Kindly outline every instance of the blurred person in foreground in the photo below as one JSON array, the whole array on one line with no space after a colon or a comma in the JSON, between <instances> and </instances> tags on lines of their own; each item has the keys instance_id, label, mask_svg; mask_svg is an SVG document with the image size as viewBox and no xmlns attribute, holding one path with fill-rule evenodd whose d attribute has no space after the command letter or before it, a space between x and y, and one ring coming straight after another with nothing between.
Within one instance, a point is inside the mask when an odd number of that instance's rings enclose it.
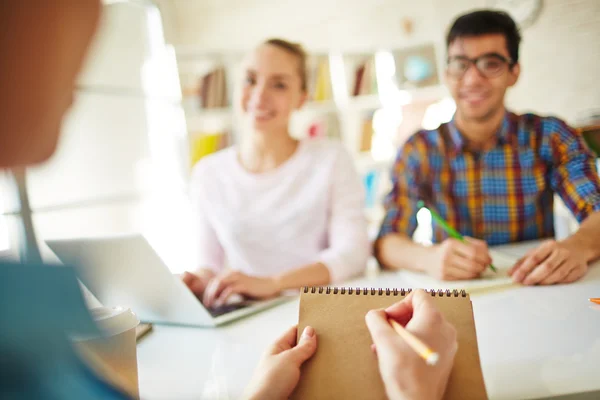
<instances>
[{"instance_id":1,"label":"blurred person in foreground","mask_svg":"<svg viewBox=\"0 0 600 400\"><path fill-rule=\"evenodd\" d=\"M100 0L46 0L32 5L27 1L0 1L0 26L4 27L0 40L0 88L0 168L7 169L35 165L48 159L55 151L63 117L73 101L73 91L76 79L97 26L101 8ZM85 307L76 278L71 268L50 268L45 266L2 262L0 268L0 398L5 399L128 399L132 391L106 366L95 366L94 371L76 355L67 337L67 332L78 331L82 325L93 323ZM424 292L417 291L389 309L369 312L366 320L377 351L380 370L389 398L442 398L456 350L456 331L444 319ZM245 394L248 399L288 399L300 378L300 367L317 349L317 338L315 330L307 326L298 343L296 328L292 327L265 353ZM426 366L423 360L397 336L386 321L393 317L441 352L443 362L434 368Z\"/></svg>"}]
</instances>

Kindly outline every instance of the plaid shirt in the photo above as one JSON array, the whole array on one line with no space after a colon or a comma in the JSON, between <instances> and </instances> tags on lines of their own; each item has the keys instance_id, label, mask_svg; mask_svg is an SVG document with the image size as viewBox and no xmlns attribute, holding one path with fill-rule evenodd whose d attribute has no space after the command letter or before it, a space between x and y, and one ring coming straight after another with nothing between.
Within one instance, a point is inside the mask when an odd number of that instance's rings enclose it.
<instances>
[{"instance_id":1,"label":"plaid shirt","mask_svg":"<svg viewBox=\"0 0 600 400\"><path fill-rule=\"evenodd\" d=\"M392 173L393 187L385 202L386 212L379 237L392 233L402 233L412 237L417 225L417 202L421 199L431 206L453 227L463 234L484 240L493 245L554 236L553 205L553 194L557 192L580 223L594 211L600 211L600 181L596 167L596 159L580 136L559 119L528 114L518 115L507 112L497 136L497 145L491 150L477 153L467 149L465 141L453 122L441 125L437 130L420 131L411 137L399 151ZM448 236L433 220L433 241L439 243Z\"/></svg>"}]
</instances>

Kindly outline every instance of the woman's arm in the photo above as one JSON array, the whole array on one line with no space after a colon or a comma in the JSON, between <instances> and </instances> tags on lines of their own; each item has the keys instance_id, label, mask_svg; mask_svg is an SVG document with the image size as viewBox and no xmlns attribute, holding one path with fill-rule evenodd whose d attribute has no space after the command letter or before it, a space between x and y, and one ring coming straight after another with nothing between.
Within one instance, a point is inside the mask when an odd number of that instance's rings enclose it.
<instances>
[{"instance_id":1,"label":"woman's arm","mask_svg":"<svg viewBox=\"0 0 600 400\"><path fill-rule=\"evenodd\" d=\"M197 246L197 255L196 264L199 269L210 269L217 273L223 269L225 256L223 250L213 226L208 216L214 213L210 201L206 198L206 193L210 188L210 180L207 178L210 174L209 165L200 161L194 168L191 179L190 188L190 196L192 204Z\"/></svg>"},{"instance_id":2,"label":"woman's arm","mask_svg":"<svg viewBox=\"0 0 600 400\"><path fill-rule=\"evenodd\" d=\"M225 254L214 229L208 216L211 211L210 204L207 200L204 195L206 181L203 176L206 176L205 165L199 162L194 169L192 176L190 187L190 196L192 204L197 247L196 256L196 261L197 269L191 272L186 272L182 276L184 282L197 297L202 298L208 282L218 274L224 267Z\"/></svg>"},{"instance_id":3,"label":"woman's arm","mask_svg":"<svg viewBox=\"0 0 600 400\"><path fill-rule=\"evenodd\" d=\"M338 282L343 281L364 271L371 252L367 231L367 225L364 208L365 191L351 158L345 149L340 148L332 173L332 180L330 202L328 236L328 247L319 254L317 261L328 268L331 282Z\"/></svg>"}]
</instances>

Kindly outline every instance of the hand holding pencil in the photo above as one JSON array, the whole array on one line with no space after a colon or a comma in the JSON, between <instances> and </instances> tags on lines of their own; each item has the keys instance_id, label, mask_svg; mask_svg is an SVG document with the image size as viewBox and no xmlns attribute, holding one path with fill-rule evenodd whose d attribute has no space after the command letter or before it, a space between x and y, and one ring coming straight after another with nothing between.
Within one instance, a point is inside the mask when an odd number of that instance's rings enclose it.
<instances>
[{"instance_id":1,"label":"hand holding pencil","mask_svg":"<svg viewBox=\"0 0 600 400\"><path fill-rule=\"evenodd\" d=\"M423 267L428 274L440 280L460 280L473 279L479 277L482 272L489 268L495 272L496 268L492 265L492 261L487 244L484 241L463 236L448 224L434 209L426 207L424 202L419 201L418 208L426 208L431 214L433 220L448 234L449 238L432 248L430 260Z\"/></svg>"},{"instance_id":2,"label":"hand holding pencil","mask_svg":"<svg viewBox=\"0 0 600 400\"><path fill-rule=\"evenodd\" d=\"M436 308L430 295L421 290L416 290L401 301L383 310L373 310L366 315L366 323L371 335L376 353L380 372L389 398L441 398L444 393L457 349L456 330ZM438 356L434 364L425 360L432 360L431 354ZM393 324L401 326L395 330Z\"/></svg>"}]
</instances>

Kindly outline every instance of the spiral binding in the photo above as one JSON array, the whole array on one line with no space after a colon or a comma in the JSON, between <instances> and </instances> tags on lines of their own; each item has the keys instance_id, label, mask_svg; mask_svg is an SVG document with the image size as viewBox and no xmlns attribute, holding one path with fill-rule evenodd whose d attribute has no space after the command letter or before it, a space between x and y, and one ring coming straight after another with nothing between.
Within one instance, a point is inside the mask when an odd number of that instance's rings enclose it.
<instances>
[{"instance_id":1,"label":"spiral binding","mask_svg":"<svg viewBox=\"0 0 600 400\"><path fill-rule=\"evenodd\" d=\"M389 288L363 288L355 287L357 288L347 287L307 287L302 288L304 293L319 294L323 294L360 295L397 296L399 295L404 296L411 292L414 289L396 288L391 289ZM466 290L434 289L425 289L425 291L435 297L466 297L467 295Z\"/></svg>"}]
</instances>

